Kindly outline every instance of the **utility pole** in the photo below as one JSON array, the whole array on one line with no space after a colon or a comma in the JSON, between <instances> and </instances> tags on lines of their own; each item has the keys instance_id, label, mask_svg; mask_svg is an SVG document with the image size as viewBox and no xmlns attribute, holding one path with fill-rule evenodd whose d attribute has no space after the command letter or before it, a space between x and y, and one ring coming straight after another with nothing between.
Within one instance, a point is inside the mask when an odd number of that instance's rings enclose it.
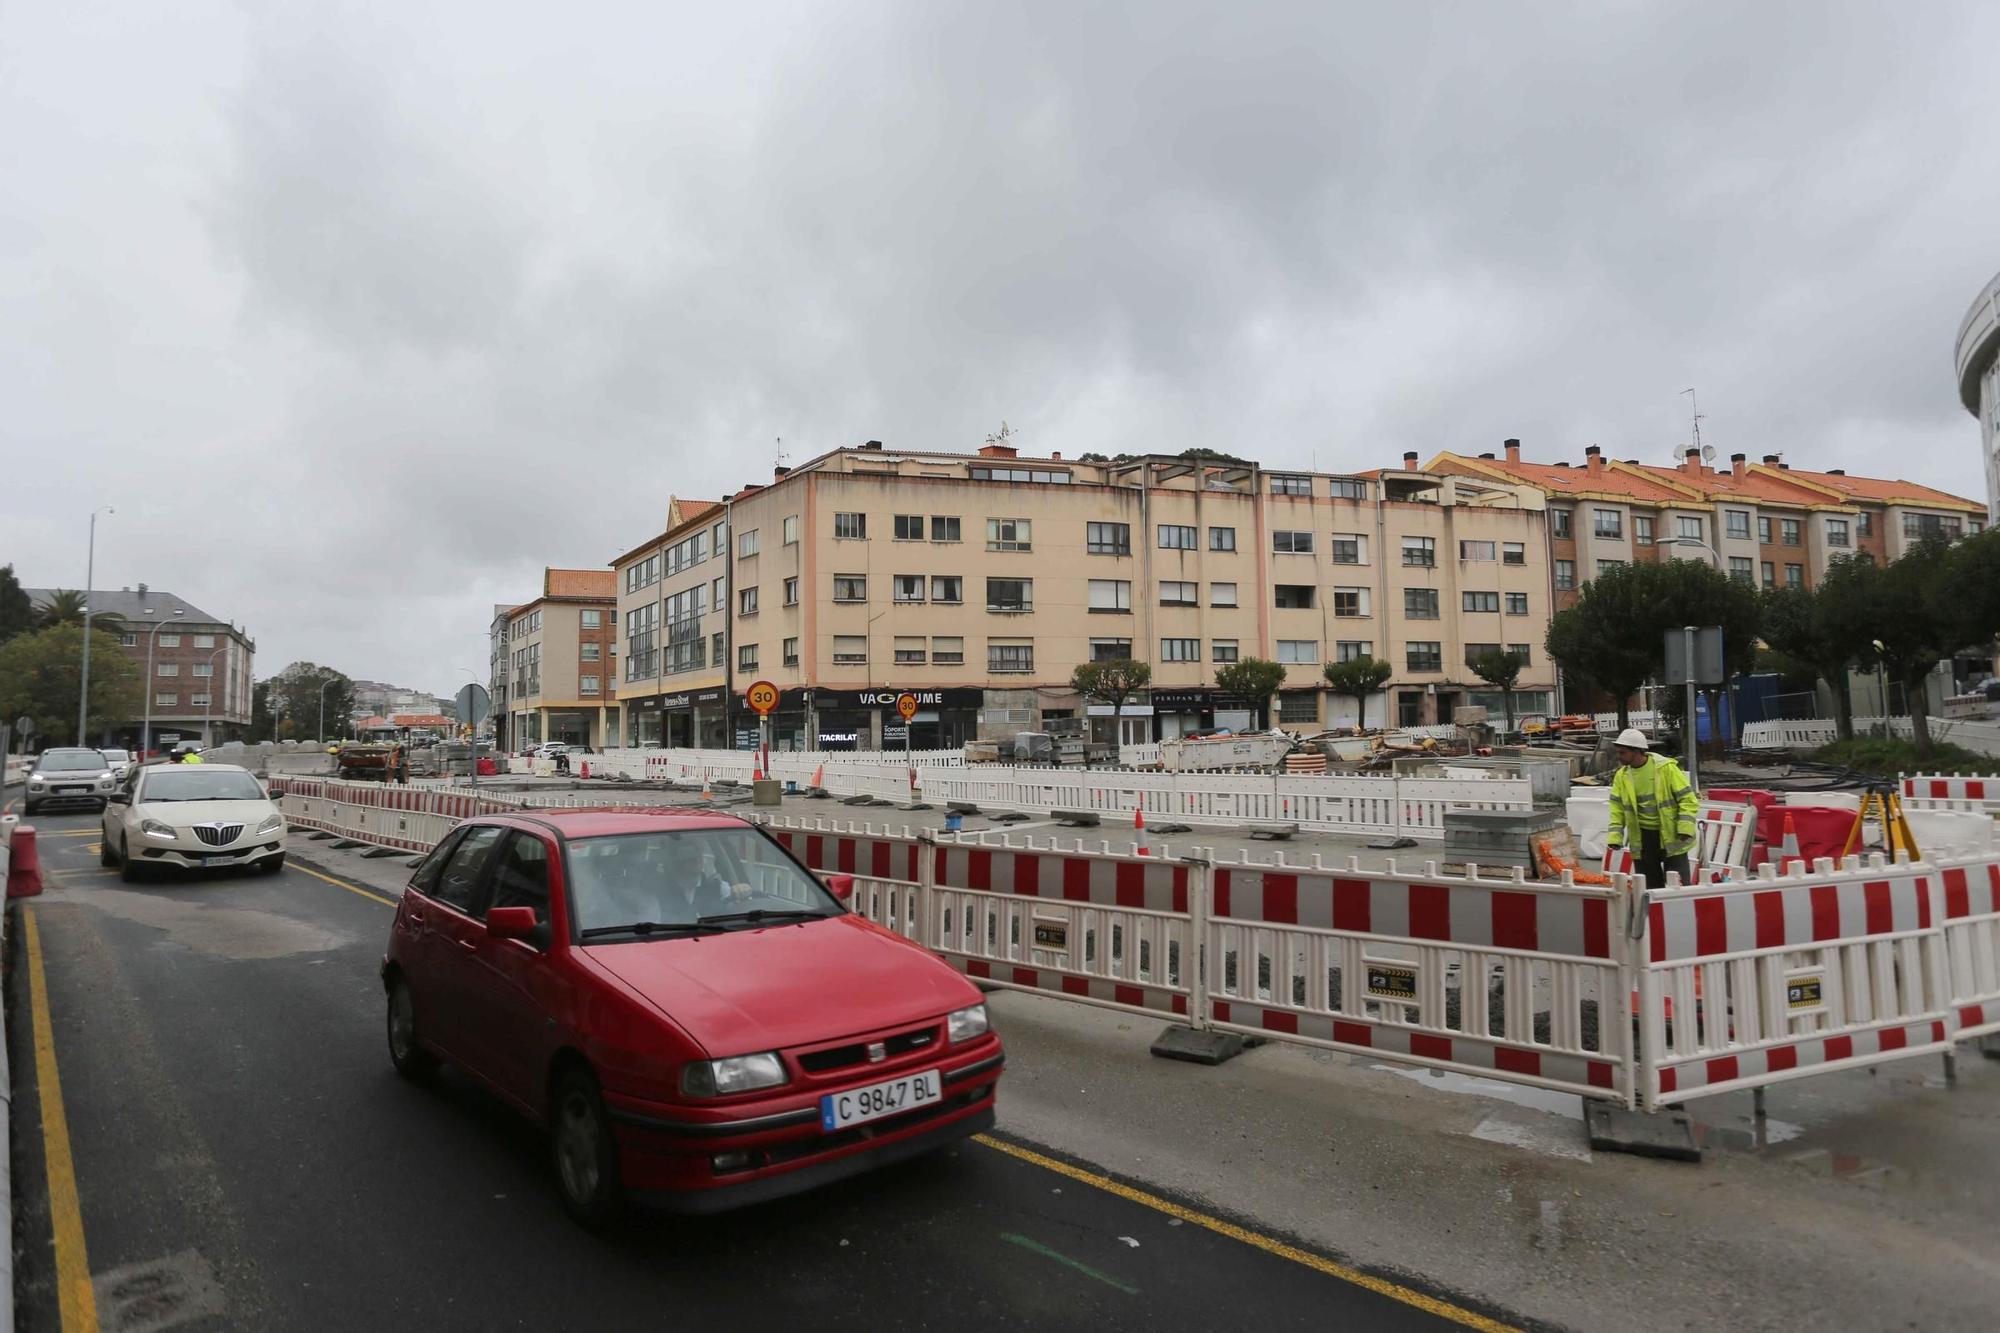
<instances>
[{"instance_id":1,"label":"utility pole","mask_svg":"<svg viewBox=\"0 0 2000 1333\"><path fill-rule=\"evenodd\" d=\"M94 543L95 521L98 513L115 513L115 508L106 505L92 511L89 520L89 542L87 556L87 572L84 591L83 641L76 744L81 747L87 744L87 708L90 668L92 604L94 577ZM147 686L150 692L151 684L150 679Z\"/></svg>"}]
</instances>

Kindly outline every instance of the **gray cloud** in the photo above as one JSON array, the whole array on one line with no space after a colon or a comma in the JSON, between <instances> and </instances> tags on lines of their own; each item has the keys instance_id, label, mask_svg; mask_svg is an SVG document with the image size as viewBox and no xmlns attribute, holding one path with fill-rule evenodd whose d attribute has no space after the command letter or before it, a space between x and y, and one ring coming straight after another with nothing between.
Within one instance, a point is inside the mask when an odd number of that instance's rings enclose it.
<instances>
[{"instance_id":1,"label":"gray cloud","mask_svg":"<svg viewBox=\"0 0 2000 1333\"><path fill-rule=\"evenodd\" d=\"M252 11L216 3L154 19L65 7L11 16L0 126L15 185L0 202L0 295L8 310L0 510L29 583L80 583L85 512L115 502L100 545L100 582L150 581L250 624L270 668L304 655L368 675L445 687L480 659L486 605L535 592L542 563L594 565L657 529L668 494L709 495L764 474L782 435L794 458L870 436L912 446L968 448L1006 417L1037 451L1219 445L1277 461L1355 468L1522 435L1539 455L1664 458L1686 439L1684 387L1696 385L1717 447L1905 476L1976 494L1977 429L1956 405L1947 359L1962 310L1993 270L1990 59L2000 20L1990 6L971 6L546 7L318 5Z\"/></svg>"}]
</instances>

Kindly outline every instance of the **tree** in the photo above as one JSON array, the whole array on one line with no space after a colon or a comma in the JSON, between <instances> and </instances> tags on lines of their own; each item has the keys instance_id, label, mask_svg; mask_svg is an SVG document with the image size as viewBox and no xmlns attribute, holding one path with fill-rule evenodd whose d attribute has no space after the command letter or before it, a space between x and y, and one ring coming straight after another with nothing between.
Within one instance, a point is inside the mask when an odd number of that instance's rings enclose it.
<instances>
[{"instance_id":1,"label":"tree","mask_svg":"<svg viewBox=\"0 0 2000 1333\"><path fill-rule=\"evenodd\" d=\"M1974 620L1946 603L1956 589L1949 575L1954 552L1942 536L1924 539L1887 567L1857 560L1843 562L1843 579L1829 579L1821 589L1829 618L1841 633L1864 637L1869 646L1863 658L1880 664L1885 675L1903 685L1918 757L1929 758L1932 749L1924 684L1938 663L1966 645L1963 636L1974 633Z\"/></svg>"},{"instance_id":2,"label":"tree","mask_svg":"<svg viewBox=\"0 0 2000 1333\"><path fill-rule=\"evenodd\" d=\"M1341 662L1324 663L1323 674L1336 694L1354 698L1357 703L1357 731L1365 729L1365 708L1368 695L1377 691L1393 675L1393 666L1388 662L1368 656L1360 656Z\"/></svg>"},{"instance_id":3,"label":"tree","mask_svg":"<svg viewBox=\"0 0 2000 1333\"><path fill-rule=\"evenodd\" d=\"M33 627L35 614L31 601L16 577L13 566L9 564L0 568L0 644Z\"/></svg>"},{"instance_id":4,"label":"tree","mask_svg":"<svg viewBox=\"0 0 2000 1333\"><path fill-rule=\"evenodd\" d=\"M1254 657L1246 657L1217 669L1216 684L1220 691L1249 701L1258 713L1261 725L1267 725L1270 699L1284 683L1287 674L1285 666L1275 662Z\"/></svg>"},{"instance_id":5,"label":"tree","mask_svg":"<svg viewBox=\"0 0 2000 1333\"><path fill-rule=\"evenodd\" d=\"M1526 663L1526 658L1518 653L1490 649L1469 660L1467 665L1478 677L1502 692L1506 733L1511 735L1514 729L1514 715L1512 705L1512 696L1520 674Z\"/></svg>"},{"instance_id":6,"label":"tree","mask_svg":"<svg viewBox=\"0 0 2000 1333\"><path fill-rule=\"evenodd\" d=\"M75 733L83 638L80 626L64 624L17 635L0 645L0 718L11 720L24 715L35 720L38 735L53 743L58 736L78 745L84 740ZM117 636L94 630L88 715L95 720L124 722L141 716L144 700L140 668L122 654Z\"/></svg>"},{"instance_id":7,"label":"tree","mask_svg":"<svg viewBox=\"0 0 2000 1333\"><path fill-rule=\"evenodd\" d=\"M1151 682L1151 664L1126 658L1080 664L1072 675L1071 688L1088 699L1094 699L1113 706L1114 730L1125 703ZM1086 766L1088 766L1088 750L1086 746Z\"/></svg>"},{"instance_id":8,"label":"tree","mask_svg":"<svg viewBox=\"0 0 2000 1333\"><path fill-rule=\"evenodd\" d=\"M1762 639L1774 653L1802 666L1828 684L1834 694L1837 734L1842 741L1853 738L1852 709L1847 686L1848 667L1859 656L1871 652L1872 632L1852 617L1842 620L1833 610L1845 595L1844 586L1873 565L1845 558L1832 561L1818 588L1784 587L1766 591L1761 598Z\"/></svg>"},{"instance_id":9,"label":"tree","mask_svg":"<svg viewBox=\"0 0 2000 1333\"><path fill-rule=\"evenodd\" d=\"M351 679L339 671L308 662L295 662L265 682L270 709L274 718L273 735L280 738L298 738L311 734L323 741L330 736L320 736L322 686L325 685L323 714L328 734L346 735L355 705L355 693Z\"/></svg>"}]
</instances>

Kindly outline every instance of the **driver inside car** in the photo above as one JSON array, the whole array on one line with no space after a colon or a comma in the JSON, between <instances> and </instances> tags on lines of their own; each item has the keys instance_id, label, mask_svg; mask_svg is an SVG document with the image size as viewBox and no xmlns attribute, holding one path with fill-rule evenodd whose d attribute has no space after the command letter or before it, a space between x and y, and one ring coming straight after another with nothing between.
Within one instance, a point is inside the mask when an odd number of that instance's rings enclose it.
<instances>
[{"instance_id":1,"label":"driver inside car","mask_svg":"<svg viewBox=\"0 0 2000 1333\"><path fill-rule=\"evenodd\" d=\"M722 878L712 855L703 855L700 874L688 891L690 908L696 917L740 910L751 893L751 886L746 883L730 883Z\"/></svg>"}]
</instances>

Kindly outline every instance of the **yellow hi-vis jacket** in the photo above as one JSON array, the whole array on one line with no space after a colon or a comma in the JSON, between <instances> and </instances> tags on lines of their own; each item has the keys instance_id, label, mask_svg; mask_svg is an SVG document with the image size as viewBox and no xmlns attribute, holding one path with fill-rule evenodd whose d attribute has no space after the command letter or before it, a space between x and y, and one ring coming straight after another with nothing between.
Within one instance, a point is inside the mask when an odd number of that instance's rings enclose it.
<instances>
[{"instance_id":1,"label":"yellow hi-vis jacket","mask_svg":"<svg viewBox=\"0 0 2000 1333\"><path fill-rule=\"evenodd\" d=\"M1610 792L1607 842L1610 847L1640 846L1640 829L1659 829L1664 855L1676 856L1692 851L1696 843L1699 797L1674 759L1651 753L1644 764L1637 767L1619 766Z\"/></svg>"}]
</instances>

